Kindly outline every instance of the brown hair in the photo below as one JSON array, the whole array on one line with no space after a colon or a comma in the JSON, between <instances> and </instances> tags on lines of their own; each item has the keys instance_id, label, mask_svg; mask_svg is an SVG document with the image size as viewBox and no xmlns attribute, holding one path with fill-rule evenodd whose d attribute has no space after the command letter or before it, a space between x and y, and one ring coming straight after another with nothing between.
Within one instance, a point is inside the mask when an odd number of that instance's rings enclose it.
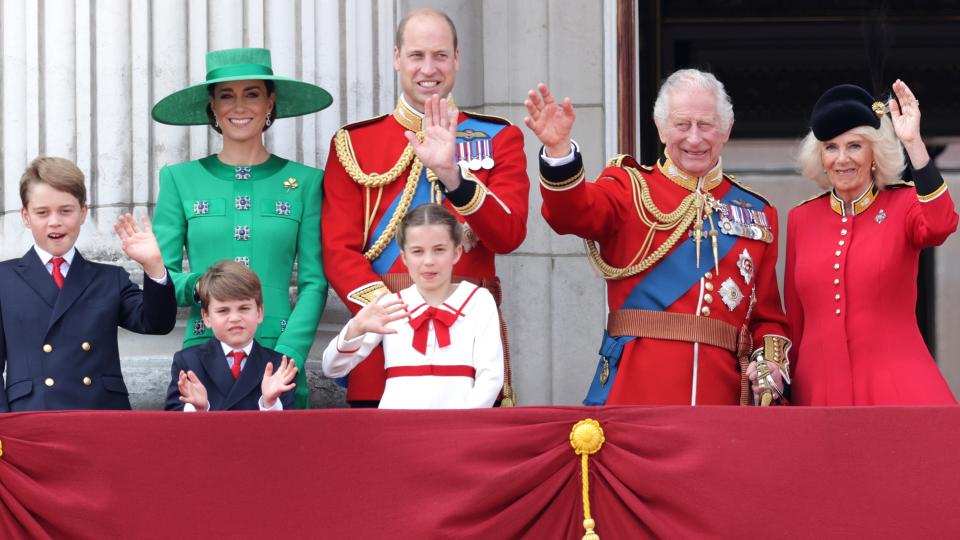
<instances>
[{"instance_id":1,"label":"brown hair","mask_svg":"<svg viewBox=\"0 0 960 540\"><path fill-rule=\"evenodd\" d=\"M254 300L258 307L263 305L262 287L261 282L254 272L241 263L229 260L222 260L210 266L198 282L198 292L203 310L208 310L211 300L230 301Z\"/></svg>"},{"instance_id":2,"label":"brown hair","mask_svg":"<svg viewBox=\"0 0 960 540\"><path fill-rule=\"evenodd\" d=\"M397 232L397 242L401 250L404 248L407 228L425 225L441 225L447 227L455 247L461 245L463 231L461 225L453 213L442 205L434 203L419 205L404 216L399 225Z\"/></svg>"},{"instance_id":3,"label":"brown hair","mask_svg":"<svg viewBox=\"0 0 960 540\"><path fill-rule=\"evenodd\" d=\"M217 125L217 120L213 112L211 104L208 102L206 106L206 110L209 126L221 135L223 130ZM274 105L271 109L268 115L270 122L263 127L262 132L267 131L273 124L277 117L276 109L277 109L276 99ZM268 96L275 94L275 85L273 81L268 79L258 79L264 82ZM213 98L217 84L209 84L207 87L209 96Z\"/></svg>"},{"instance_id":4,"label":"brown hair","mask_svg":"<svg viewBox=\"0 0 960 540\"><path fill-rule=\"evenodd\" d=\"M455 25L451 18L445 12L432 8L421 8L410 12L402 18L397 28L395 36L395 46L398 50L402 48L405 29L410 19L419 16L433 16L442 18L448 25L453 37L453 48L455 52L458 48L458 37Z\"/></svg>"},{"instance_id":5,"label":"brown hair","mask_svg":"<svg viewBox=\"0 0 960 540\"><path fill-rule=\"evenodd\" d=\"M23 209L28 207L30 188L36 184L45 184L55 189L72 195L78 200L81 207L86 206L86 191L83 172L70 160L58 157L39 156L33 160L21 176L19 189Z\"/></svg>"}]
</instances>

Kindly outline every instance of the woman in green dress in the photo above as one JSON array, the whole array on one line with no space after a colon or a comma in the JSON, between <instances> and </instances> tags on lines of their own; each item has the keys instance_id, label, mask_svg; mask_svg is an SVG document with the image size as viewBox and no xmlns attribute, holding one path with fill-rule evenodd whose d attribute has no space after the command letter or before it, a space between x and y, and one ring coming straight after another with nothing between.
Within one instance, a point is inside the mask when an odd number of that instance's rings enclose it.
<instances>
[{"instance_id":1,"label":"woman in green dress","mask_svg":"<svg viewBox=\"0 0 960 540\"><path fill-rule=\"evenodd\" d=\"M153 226L176 290L179 305L191 308L183 344L184 348L204 343L213 336L201 319L199 299L195 295L196 283L207 267L218 260L231 259L249 266L262 280L265 317L255 336L258 343L294 359L299 370L295 394L298 409L307 407L309 391L305 375L305 364L327 296L328 284L323 272L320 237L320 223L322 171L270 154L264 146L262 133L278 118L310 114L331 105L331 95L319 86L273 75L269 50L245 48L208 52L206 81L174 93L158 102L151 112L157 122L175 125L208 125L223 136L222 151L201 159L163 167L160 172L160 188ZM298 295L295 307L291 307L290 284L296 258ZM189 271L183 269L184 246L189 260Z\"/></svg>"}]
</instances>

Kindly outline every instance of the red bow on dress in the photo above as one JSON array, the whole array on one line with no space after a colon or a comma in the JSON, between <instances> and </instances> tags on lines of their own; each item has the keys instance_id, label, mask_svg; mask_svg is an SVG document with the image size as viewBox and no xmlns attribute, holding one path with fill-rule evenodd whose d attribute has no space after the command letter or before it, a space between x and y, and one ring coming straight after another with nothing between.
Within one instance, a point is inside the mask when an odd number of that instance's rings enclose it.
<instances>
[{"instance_id":1,"label":"red bow on dress","mask_svg":"<svg viewBox=\"0 0 960 540\"><path fill-rule=\"evenodd\" d=\"M433 320L435 333L437 337L437 343L440 348L450 345L451 341L449 332L449 328L458 318L457 314L449 311L430 306L422 314L410 320L410 325L414 329L413 348L425 356L426 352L426 346L429 329L428 320Z\"/></svg>"}]
</instances>

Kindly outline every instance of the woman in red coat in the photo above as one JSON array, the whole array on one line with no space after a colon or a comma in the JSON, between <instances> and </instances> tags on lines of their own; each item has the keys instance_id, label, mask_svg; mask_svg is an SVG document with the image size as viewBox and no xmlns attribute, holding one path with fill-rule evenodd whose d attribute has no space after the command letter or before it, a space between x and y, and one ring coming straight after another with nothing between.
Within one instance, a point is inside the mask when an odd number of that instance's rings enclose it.
<instances>
[{"instance_id":1,"label":"woman in red coat","mask_svg":"<svg viewBox=\"0 0 960 540\"><path fill-rule=\"evenodd\" d=\"M898 80L892 85L896 99L889 99L890 118L885 115L885 107L860 87L842 84L827 91L814 106L811 131L802 143L799 159L802 173L829 190L793 209L789 214L785 282L785 303L795 348L792 400L795 404L823 406L957 404L921 338L915 315L918 256L921 249L939 245L957 229L958 217L945 182L928 154L919 133L920 105L906 84ZM904 149L909 159L916 186L896 180L904 168Z\"/></svg>"}]
</instances>

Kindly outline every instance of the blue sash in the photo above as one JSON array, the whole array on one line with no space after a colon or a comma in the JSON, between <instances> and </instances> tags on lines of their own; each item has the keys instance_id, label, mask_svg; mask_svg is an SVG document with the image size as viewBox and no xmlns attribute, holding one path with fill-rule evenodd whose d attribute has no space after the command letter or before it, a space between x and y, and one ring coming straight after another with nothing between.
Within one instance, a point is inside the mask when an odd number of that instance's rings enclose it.
<instances>
[{"instance_id":1,"label":"blue sash","mask_svg":"<svg viewBox=\"0 0 960 540\"><path fill-rule=\"evenodd\" d=\"M635 286L619 309L641 309L655 311L664 311L694 286L705 274L713 269L712 241L707 237L701 244L701 267L696 269L696 242L692 237L683 242L650 270ZM633 336L610 337L605 330L599 352L601 356L597 370L583 405L601 405L605 404L618 371L619 363L625 344L637 338ZM730 205L733 200L751 205L753 209L761 211L767 206L765 202L734 184L720 202ZM740 237L719 232L718 239L718 260L723 260ZM600 383L600 377L605 361L609 372L605 385Z\"/></svg>"}]
</instances>

